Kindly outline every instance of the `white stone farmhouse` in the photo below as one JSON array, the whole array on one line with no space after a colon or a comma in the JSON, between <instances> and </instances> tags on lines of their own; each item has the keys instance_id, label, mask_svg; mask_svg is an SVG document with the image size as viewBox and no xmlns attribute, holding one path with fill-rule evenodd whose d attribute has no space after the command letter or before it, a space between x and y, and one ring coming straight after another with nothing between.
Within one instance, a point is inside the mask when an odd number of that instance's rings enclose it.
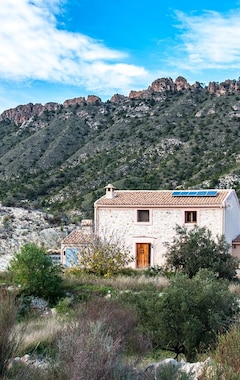
<instances>
[{"instance_id":1,"label":"white stone farmhouse","mask_svg":"<svg viewBox=\"0 0 240 380\"><path fill-rule=\"evenodd\" d=\"M211 230L213 237L224 235L226 240L231 246L230 252L240 258L240 207L238 198L234 190L230 189L204 190L116 190L114 186L110 184L106 186L106 194L96 201L94 205L94 216L95 234L103 238L113 237L124 242L125 246L129 249L130 253L136 260L131 265L136 268L144 268L148 266L160 265L164 263L164 256L166 252L165 242L171 242L175 232L176 225L184 226L192 229L194 225L205 226Z\"/></svg>"}]
</instances>

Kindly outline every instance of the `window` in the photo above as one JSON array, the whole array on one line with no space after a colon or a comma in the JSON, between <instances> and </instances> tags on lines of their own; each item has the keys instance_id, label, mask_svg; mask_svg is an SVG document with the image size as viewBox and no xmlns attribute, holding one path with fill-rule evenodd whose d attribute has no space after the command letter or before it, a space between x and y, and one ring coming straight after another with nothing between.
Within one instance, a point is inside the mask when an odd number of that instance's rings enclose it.
<instances>
[{"instance_id":1,"label":"window","mask_svg":"<svg viewBox=\"0 0 240 380\"><path fill-rule=\"evenodd\" d=\"M149 210L137 210L137 222L148 222L150 221L149 216Z\"/></svg>"},{"instance_id":2,"label":"window","mask_svg":"<svg viewBox=\"0 0 240 380\"><path fill-rule=\"evenodd\" d=\"M196 223L197 221L197 211L185 211L185 223Z\"/></svg>"}]
</instances>

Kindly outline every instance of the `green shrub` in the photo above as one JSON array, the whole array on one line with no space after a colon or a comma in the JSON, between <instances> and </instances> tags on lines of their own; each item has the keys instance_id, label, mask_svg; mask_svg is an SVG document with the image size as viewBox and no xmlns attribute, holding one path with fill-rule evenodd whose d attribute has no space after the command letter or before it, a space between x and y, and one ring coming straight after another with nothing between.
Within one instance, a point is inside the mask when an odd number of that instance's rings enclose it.
<instances>
[{"instance_id":1,"label":"green shrub","mask_svg":"<svg viewBox=\"0 0 240 380\"><path fill-rule=\"evenodd\" d=\"M59 301L55 307L56 310L58 315L61 317L72 317L74 314L73 307L72 309L72 304L73 300L69 298L65 297L65 298L59 300Z\"/></svg>"},{"instance_id":2,"label":"green shrub","mask_svg":"<svg viewBox=\"0 0 240 380\"><path fill-rule=\"evenodd\" d=\"M21 291L26 294L42 297L53 303L61 296L62 288L62 279L61 275L62 269L60 265L53 263L52 259L46 254L46 249L39 247L32 243L28 243L21 247L20 252L16 253L10 262L9 271L12 274L14 283L21 286Z\"/></svg>"},{"instance_id":3,"label":"green shrub","mask_svg":"<svg viewBox=\"0 0 240 380\"><path fill-rule=\"evenodd\" d=\"M161 293L152 287L145 291L135 293L131 292L125 293L120 296L121 300L135 308L140 320L139 327L146 336L149 335L155 348L159 347L167 351L171 351L178 355L183 353L188 361L194 361L198 352L202 352L208 349L209 345L214 345L216 341L218 333L227 331L233 321L235 316L238 311L238 306L235 295L228 290L228 284L221 280L217 280L212 272L205 270L201 270L196 276L191 279L180 273L170 280L170 285Z\"/></svg>"},{"instance_id":4,"label":"green shrub","mask_svg":"<svg viewBox=\"0 0 240 380\"><path fill-rule=\"evenodd\" d=\"M167 250L166 257L166 270L173 270L185 273L191 278L201 269L204 268L208 269L215 273L217 277L231 280L235 279L237 275L236 271L239 265L239 260L231 255L229 253L229 245L226 241L223 236L217 238L217 243L212 236L211 231L204 227L195 226L192 230L188 230L184 227L178 226L176 228L176 235L174 238L172 243L166 243Z\"/></svg>"},{"instance_id":5,"label":"green shrub","mask_svg":"<svg viewBox=\"0 0 240 380\"><path fill-rule=\"evenodd\" d=\"M161 275L163 275L163 271L164 272L162 267L158 265L154 265L156 266L150 266L147 268L146 268L145 272L145 276L148 277L155 277Z\"/></svg>"}]
</instances>

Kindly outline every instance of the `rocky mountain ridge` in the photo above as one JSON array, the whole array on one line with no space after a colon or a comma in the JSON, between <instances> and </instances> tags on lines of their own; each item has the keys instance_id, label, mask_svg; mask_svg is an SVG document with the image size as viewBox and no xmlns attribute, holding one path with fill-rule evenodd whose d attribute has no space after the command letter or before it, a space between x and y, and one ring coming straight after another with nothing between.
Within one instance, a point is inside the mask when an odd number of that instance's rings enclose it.
<instances>
[{"instance_id":1,"label":"rocky mountain ridge","mask_svg":"<svg viewBox=\"0 0 240 380\"><path fill-rule=\"evenodd\" d=\"M31 118L37 116L41 116L45 112L57 111L58 109L85 103L92 104L101 102L100 98L94 95L89 95L86 100L84 97L80 97L66 100L62 105L58 103L53 102L49 102L44 105L40 103L35 104L31 103L24 105L20 105L14 108L9 109L4 111L0 116L0 121L8 119L18 125L24 123Z\"/></svg>"},{"instance_id":2,"label":"rocky mountain ridge","mask_svg":"<svg viewBox=\"0 0 240 380\"><path fill-rule=\"evenodd\" d=\"M102 103L101 98L95 95L88 95L88 97L79 97L65 100L62 104L53 102L49 102L44 105L39 103L35 104L31 103L25 105L21 105L4 111L0 116L0 121L8 119L18 125L23 123L36 116L41 116L45 111L49 112L54 111L71 106L86 104L98 104ZM178 76L175 81L171 78L160 78L152 82L152 84L145 90L141 90L137 91L131 90L128 97L120 94L116 94L111 97L110 102L117 103L130 99L146 99L157 93L163 93L167 91L178 91L198 89L200 90L205 87L198 82L196 82L191 86L183 76ZM211 94L218 96L224 95L237 92L240 92L240 81L234 80L227 80L221 83L215 82L210 82L205 88Z\"/></svg>"}]
</instances>

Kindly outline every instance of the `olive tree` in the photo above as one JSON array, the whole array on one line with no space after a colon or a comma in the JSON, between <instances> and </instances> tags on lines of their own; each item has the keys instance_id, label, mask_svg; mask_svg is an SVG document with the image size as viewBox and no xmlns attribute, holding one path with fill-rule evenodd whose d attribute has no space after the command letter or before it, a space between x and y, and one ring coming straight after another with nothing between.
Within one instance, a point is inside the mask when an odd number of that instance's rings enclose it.
<instances>
[{"instance_id":1,"label":"olive tree","mask_svg":"<svg viewBox=\"0 0 240 380\"><path fill-rule=\"evenodd\" d=\"M202 268L197 275L190 279L187 275L180 273L176 274L170 281L168 285L161 294L157 289L147 289L143 292L130 292L120 295L120 299L126 304L128 304L135 308L139 319L139 329L147 336L151 338L153 347L174 352L177 358L179 354L184 354L187 361L192 362L196 360L197 353L206 351L210 347L214 347L217 340L218 334L226 332L234 321L238 311L238 303L235 295L228 290L228 281L221 279L216 279L214 273Z\"/></svg>"},{"instance_id":2,"label":"olive tree","mask_svg":"<svg viewBox=\"0 0 240 380\"><path fill-rule=\"evenodd\" d=\"M236 296L229 291L228 284L225 280L217 280L212 272L202 269L191 279L187 276L179 273L176 278L172 279L161 298L161 308L158 315L159 319L159 324L158 329L160 338L159 343L163 348L174 351L178 355L183 352L188 362L195 361L197 353L205 350L216 343L218 334L227 331L238 312L238 305Z\"/></svg>"},{"instance_id":3,"label":"olive tree","mask_svg":"<svg viewBox=\"0 0 240 380\"><path fill-rule=\"evenodd\" d=\"M239 260L231 255L229 252L230 247L223 236L219 237L215 240L213 239L211 231L205 227L196 226L189 230L184 227L176 226L176 235L171 243L166 243L167 250L166 257L166 263L165 270L173 270L182 272L186 274L191 278L202 268L208 269L214 272L217 277L232 280L237 276L236 270L239 264Z\"/></svg>"}]
</instances>

